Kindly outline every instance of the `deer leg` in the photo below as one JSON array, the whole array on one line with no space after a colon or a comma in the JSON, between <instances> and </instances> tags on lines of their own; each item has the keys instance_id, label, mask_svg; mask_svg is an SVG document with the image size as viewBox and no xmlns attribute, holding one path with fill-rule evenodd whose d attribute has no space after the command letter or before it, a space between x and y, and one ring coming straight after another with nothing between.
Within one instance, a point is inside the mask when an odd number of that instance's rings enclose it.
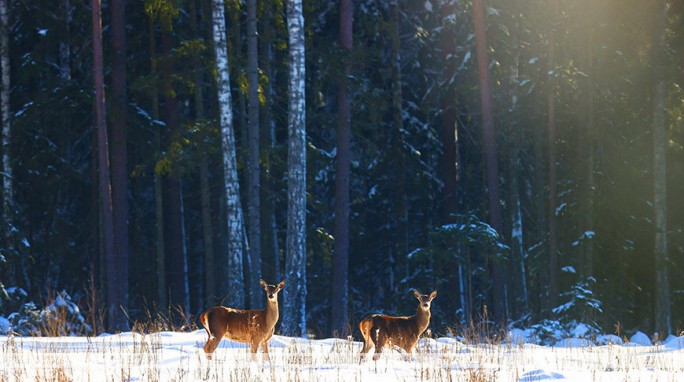
<instances>
[{"instance_id":1,"label":"deer leg","mask_svg":"<svg viewBox=\"0 0 684 382\"><path fill-rule=\"evenodd\" d=\"M256 361L256 354L259 346L259 342L255 340L252 340L250 343L251 360L254 361Z\"/></svg>"},{"instance_id":2,"label":"deer leg","mask_svg":"<svg viewBox=\"0 0 684 382\"><path fill-rule=\"evenodd\" d=\"M406 353L403 357L404 361L409 361L412 359L413 353L413 346L407 346L407 347L403 349L407 352Z\"/></svg>"},{"instance_id":3,"label":"deer leg","mask_svg":"<svg viewBox=\"0 0 684 382\"><path fill-rule=\"evenodd\" d=\"M211 336L206 343L203 348L206 356L208 360L211 360L212 358L213 353L218 346L222 338L223 337L217 337Z\"/></svg>"},{"instance_id":4,"label":"deer leg","mask_svg":"<svg viewBox=\"0 0 684 382\"><path fill-rule=\"evenodd\" d=\"M364 336L364 346L360 354L360 362L363 362L364 359L369 350L373 347L373 343L371 339Z\"/></svg>"},{"instance_id":5,"label":"deer leg","mask_svg":"<svg viewBox=\"0 0 684 382\"><path fill-rule=\"evenodd\" d=\"M271 363L269 353L267 341L264 341L261 345L263 353L262 358L262 359L265 363L267 360L270 364Z\"/></svg>"},{"instance_id":6,"label":"deer leg","mask_svg":"<svg viewBox=\"0 0 684 382\"><path fill-rule=\"evenodd\" d=\"M376 337L375 346L375 353L373 357L373 360L377 361L379 359L383 349L387 343L389 339L386 334L382 331L379 330Z\"/></svg>"}]
</instances>

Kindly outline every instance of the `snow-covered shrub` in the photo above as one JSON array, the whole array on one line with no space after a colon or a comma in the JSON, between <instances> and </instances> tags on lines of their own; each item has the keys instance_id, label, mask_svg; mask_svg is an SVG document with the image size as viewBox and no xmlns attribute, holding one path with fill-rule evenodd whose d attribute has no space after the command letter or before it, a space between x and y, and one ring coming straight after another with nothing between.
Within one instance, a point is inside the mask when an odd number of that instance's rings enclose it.
<instances>
[{"instance_id":1,"label":"snow-covered shrub","mask_svg":"<svg viewBox=\"0 0 684 382\"><path fill-rule=\"evenodd\" d=\"M9 321L5 318L1 316L0 317L0 335L3 335L8 333L10 329L11 325Z\"/></svg>"},{"instance_id":2,"label":"snow-covered shrub","mask_svg":"<svg viewBox=\"0 0 684 382\"><path fill-rule=\"evenodd\" d=\"M563 338L567 336L567 332L559 320L552 320L544 319L540 323L532 325L531 327L534 331L537 339L538 344L545 345L552 345Z\"/></svg>"},{"instance_id":3,"label":"snow-covered shrub","mask_svg":"<svg viewBox=\"0 0 684 382\"><path fill-rule=\"evenodd\" d=\"M544 320L538 324L532 325L532 328L535 332L538 344L545 345L558 345L562 343L566 343L576 344L593 342L599 333L599 329L596 325L583 323L573 320L566 322L559 320ZM570 339L579 339L584 341L566 341Z\"/></svg>"},{"instance_id":4,"label":"snow-covered shrub","mask_svg":"<svg viewBox=\"0 0 684 382\"><path fill-rule=\"evenodd\" d=\"M18 334L26 336L61 336L81 334L91 334L92 330L85 320L78 307L69 294L65 291L61 291L53 297L45 308L39 309L33 301L23 303L19 309L8 317L10 322L12 331Z\"/></svg>"},{"instance_id":5,"label":"snow-covered shrub","mask_svg":"<svg viewBox=\"0 0 684 382\"><path fill-rule=\"evenodd\" d=\"M598 335L596 338L596 343L599 345L622 345L624 344L624 340L620 337L618 335L612 334L601 334L603 335Z\"/></svg>"},{"instance_id":6,"label":"snow-covered shrub","mask_svg":"<svg viewBox=\"0 0 684 382\"><path fill-rule=\"evenodd\" d=\"M644 333L640 331L637 331L629 340L629 345L632 346L650 346L653 344L652 343L649 337Z\"/></svg>"},{"instance_id":7,"label":"snow-covered shrub","mask_svg":"<svg viewBox=\"0 0 684 382\"><path fill-rule=\"evenodd\" d=\"M27 292L23 289L18 287L11 287L0 290L0 314L7 317L10 313L15 312L25 303L28 296Z\"/></svg>"}]
</instances>

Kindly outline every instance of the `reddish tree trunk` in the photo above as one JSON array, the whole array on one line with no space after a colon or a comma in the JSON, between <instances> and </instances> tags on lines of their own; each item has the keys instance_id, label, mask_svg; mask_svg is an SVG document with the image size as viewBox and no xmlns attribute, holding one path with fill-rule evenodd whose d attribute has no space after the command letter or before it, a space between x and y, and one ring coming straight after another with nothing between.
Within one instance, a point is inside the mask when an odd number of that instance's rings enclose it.
<instances>
[{"instance_id":1,"label":"reddish tree trunk","mask_svg":"<svg viewBox=\"0 0 684 382\"><path fill-rule=\"evenodd\" d=\"M473 17L476 45L482 114L483 141L484 145L489 211L489 220L492 227L501 235L503 224L500 198L498 161L497 157L493 107L492 103L491 84L488 67L487 41L484 20L484 0L473 0ZM494 286L494 317L497 322L503 322L506 316L505 307L505 279L503 265L495 257L489 264Z\"/></svg>"},{"instance_id":2,"label":"reddish tree trunk","mask_svg":"<svg viewBox=\"0 0 684 382\"><path fill-rule=\"evenodd\" d=\"M98 176L100 205L102 217L102 245L106 267L107 317L107 324L110 330L122 330L124 321L117 307L122 303L118 287L120 280L117 279L117 265L115 256L111 185L110 180L108 137L106 119L102 38L101 9L100 0L92 0L93 60L93 75L95 90L95 120L97 132L97 138L98 165L99 169Z\"/></svg>"}]
</instances>

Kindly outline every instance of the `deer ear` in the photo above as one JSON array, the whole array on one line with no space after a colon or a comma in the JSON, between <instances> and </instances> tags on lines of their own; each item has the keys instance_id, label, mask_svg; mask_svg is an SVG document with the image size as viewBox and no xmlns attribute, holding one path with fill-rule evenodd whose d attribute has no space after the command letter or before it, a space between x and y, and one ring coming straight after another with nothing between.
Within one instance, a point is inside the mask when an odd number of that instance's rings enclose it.
<instances>
[{"instance_id":1,"label":"deer ear","mask_svg":"<svg viewBox=\"0 0 684 382\"><path fill-rule=\"evenodd\" d=\"M416 289L412 290L414 291L414 296L418 299L420 299L421 295L420 291L419 291Z\"/></svg>"},{"instance_id":2,"label":"deer ear","mask_svg":"<svg viewBox=\"0 0 684 382\"><path fill-rule=\"evenodd\" d=\"M283 279L277 286L278 290L280 290L284 289L285 285L285 283Z\"/></svg>"},{"instance_id":3,"label":"deer ear","mask_svg":"<svg viewBox=\"0 0 684 382\"><path fill-rule=\"evenodd\" d=\"M267 288L268 285L267 284L263 279L260 279L260 284L264 289Z\"/></svg>"},{"instance_id":4,"label":"deer ear","mask_svg":"<svg viewBox=\"0 0 684 382\"><path fill-rule=\"evenodd\" d=\"M435 290L430 294L430 298L431 300L434 299L437 295L437 291Z\"/></svg>"}]
</instances>

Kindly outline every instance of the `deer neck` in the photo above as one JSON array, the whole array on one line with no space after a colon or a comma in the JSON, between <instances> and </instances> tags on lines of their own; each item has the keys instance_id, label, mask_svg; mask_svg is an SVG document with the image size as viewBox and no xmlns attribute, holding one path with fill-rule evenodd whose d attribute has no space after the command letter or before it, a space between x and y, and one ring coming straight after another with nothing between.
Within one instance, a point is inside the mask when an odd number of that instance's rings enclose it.
<instances>
[{"instance_id":1,"label":"deer neck","mask_svg":"<svg viewBox=\"0 0 684 382\"><path fill-rule=\"evenodd\" d=\"M266 321L269 326L274 326L277 321L278 321L279 317L279 313L278 304L277 300L273 301L267 300L266 306L264 309Z\"/></svg>"},{"instance_id":2,"label":"deer neck","mask_svg":"<svg viewBox=\"0 0 684 382\"><path fill-rule=\"evenodd\" d=\"M429 310L426 311L420 308L420 306L419 306L415 315L414 314L414 319L417 325L421 330L421 332L426 329L429 324L430 320L431 314Z\"/></svg>"}]
</instances>

